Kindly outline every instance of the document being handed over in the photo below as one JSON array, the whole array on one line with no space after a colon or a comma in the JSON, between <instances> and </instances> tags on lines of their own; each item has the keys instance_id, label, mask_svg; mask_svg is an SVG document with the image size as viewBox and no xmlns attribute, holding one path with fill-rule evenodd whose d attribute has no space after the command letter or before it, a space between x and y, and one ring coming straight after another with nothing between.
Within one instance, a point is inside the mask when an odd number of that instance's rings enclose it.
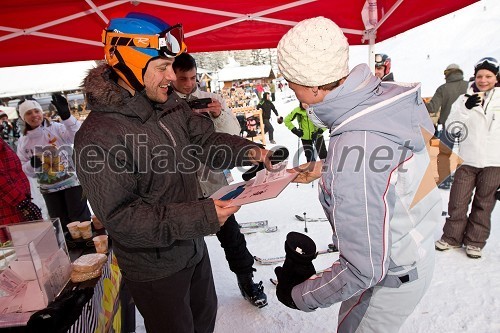
<instances>
[{"instance_id":1,"label":"document being handed over","mask_svg":"<svg viewBox=\"0 0 500 333\"><path fill-rule=\"evenodd\" d=\"M220 189L211 196L212 199L227 200L227 207L236 206L240 206L246 204L273 198L277 197L283 190L297 175L297 173L291 173L286 171L287 163L287 159L277 164L273 165L273 170L264 169L257 172L255 178L252 179L246 182L242 182L226 186Z\"/></svg>"}]
</instances>

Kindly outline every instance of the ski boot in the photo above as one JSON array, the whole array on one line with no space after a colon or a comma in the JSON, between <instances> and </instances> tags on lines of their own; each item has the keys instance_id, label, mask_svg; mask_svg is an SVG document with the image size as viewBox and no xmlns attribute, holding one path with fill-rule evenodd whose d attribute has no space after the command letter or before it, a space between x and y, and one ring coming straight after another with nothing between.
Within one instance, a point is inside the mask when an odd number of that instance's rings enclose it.
<instances>
[{"instance_id":1,"label":"ski boot","mask_svg":"<svg viewBox=\"0 0 500 333\"><path fill-rule=\"evenodd\" d=\"M240 290L243 297L247 300L253 305L259 308L261 308L267 305L267 297L264 292L264 288L261 280L258 284L253 282L253 273L247 273L245 274L237 274L238 286Z\"/></svg>"}]
</instances>

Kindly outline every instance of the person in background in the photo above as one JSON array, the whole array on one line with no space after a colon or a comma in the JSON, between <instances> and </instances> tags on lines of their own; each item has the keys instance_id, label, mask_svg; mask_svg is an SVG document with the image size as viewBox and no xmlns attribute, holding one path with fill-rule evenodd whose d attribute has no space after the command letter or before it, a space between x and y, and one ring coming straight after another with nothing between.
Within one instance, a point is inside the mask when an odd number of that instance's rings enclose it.
<instances>
[{"instance_id":1,"label":"person in background","mask_svg":"<svg viewBox=\"0 0 500 333\"><path fill-rule=\"evenodd\" d=\"M290 170L298 173L296 182L309 182L319 177L319 199L332 226L333 242L339 250L339 258L320 275L311 275L315 270L311 261L315 255L306 251L316 246L290 247L288 236L286 241L287 255L295 253L296 262L276 268L278 300L289 307L309 312L341 302L337 332L373 332L396 333L414 310L431 283L434 265L434 231L441 218L441 196L431 175L424 173L430 162L426 145L431 137L425 139L422 128L432 134L434 129L420 94L420 84L398 84L382 82L373 75L367 64L360 64L349 72L348 63L349 45L340 28L332 21L321 16L299 22L282 37L277 46L278 67L299 101L308 104L308 115L315 124L331 130L328 155L324 162L312 162ZM423 181L429 191L416 195ZM302 282L298 278L308 271L310 278ZM305 256L300 255L300 250L306 248ZM293 240L300 237L294 233Z\"/></svg>"},{"instance_id":2,"label":"person in background","mask_svg":"<svg viewBox=\"0 0 500 333\"><path fill-rule=\"evenodd\" d=\"M13 126L10 121L9 122L8 116L4 111L0 110L0 131L3 140L10 144L12 135L13 127Z\"/></svg>"},{"instance_id":3,"label":"person in background","mask_svg":"<svg viewBox=\"0 0 500 333\"><path fill-rule=\"evenodd\" d=\"M264 92L264 88L263 85L259 82L257 82L255 86L255 91L257 94L259 99L261 99Z\"/></svg>"},{"instance_id":4,"label":"person in background","mask_svg":"<svg viewBox=\"0 0 500 333\"><path fill-rule=\"evenodd\" d=\"M218 232L227 219L239 209L219 200L199 200L197 170L209 161L222 169L263 162L268 169L272 168L267 151L249 140L224 133L215 133L212 119L192 111L187 102L171 93L170 84L177 79L172 67L174 59L186 50L181 24L171 25L156 17L141 13L128 13L125 17L112 19L103 32L104 51L106 62L91 70L84 81L88 106L92 111L83 123L75 138L75 149L77 153L77 172L95 214L104 226L113 242L113 248L125 283L144 321L148 333L179 332L213 332L217 311L217 299L209 256L204 236ZM122 41L139 36L148 42L139 47Z\"/></svg>"},{"instance_id":5,"label":"person in background","mask_svg":"<svg viewBox=\"0 0 500 333\"><path fill-rule=\"evenodd\" d=\"M219 95L208 92L200 91L196 83L197 67L195 59L189 53L184 53L176 57L172 66L177 79L171 83L174 93L187 101L200 98L211 98L212 102L206 109L192 110L207 115L212 120L216 132L234 135L239 135L241 130L239 123L232 111L227 107L224 99ZM239 288L243 297L252 304L260 308L267 305L267 299L261 280L258 284L253 282L254 262L252 254L248 251L244 235L240 231L239 224L232 213L216 234L224 250L231 271L236 274ZM222 187L228 185L226 175L231 176L227 171L210 169L206 167L198 171L200 190L199 199L206 199Z\"/></svg>"},{"instance_id":6,"label":"person in background","mask_svg":"<svg viewBox=\"0 0 500 333\"><path fill-rule=\"evenodd\" d=\"M59 218L63 229L67 231L66 225L73 221L90 221L91 214L77 176L73 159L73 145L75 134L80 129L80 123L71 115L67 101L61 94L53 94L52 103L56 107L61 118L61 123L52 122L44 117L42 108L36 100L26 100L19 105L20 118L25 122L24 134L19 140L17 153L21 161L23 170L28 177L36 177L50 217Z\"/></svg>"},{"instance_id":7,"label":"person in background","mask_svg":"<svg viewBox=\"0 0 500 333\"><path fill-rule=\"evenodd\" d=\"M8 114L1 110L0 111L0 131L3 140L7 142L11 148L15 151L17 150L17 143L20 136L18 126L17 127L18 120L16 119L11 122L8 118Z\"/></svg>"},{"instance_id":8,"label":"person in background","mask_svg":"<svg viewBox=\"0 0 500 333\"><path fill-rule=\"evenodd\" d=\"M375 57L375 71L374 75L378 77L383 81L387 82L387 81L391 82L394 81L394 76L392 72L391 71L391 58L386 54L376 54Z\"/></svg>"},{"instance_id":9,"label":"person in background","mask_svg":"<svg viewBox=\"0 0 500 333\"><path fill-rule=\"evenodd\" d=\"M496 203L495 196L500 184L500 123L499 119L500 101L500 88L495 87L499 79L499 63L495 58L487 57L478 61L474 68L475 84L468 89L467 93L460 96L451 107L451 111L446 122L446 135L459 138L459 155L464 161L456 171L451 189L448 207L448 214L441 239L435 242L436 250L442 251L465 246L465 252L468 257L476 259L482 257L482 251L490 234L491 226L491 214ZM470 201L472 205L468 214Z\"/></svg>"},{"instance_id":10,"label":"person in background","mask_svg":"<svg viewBox=\"0 0 500 333\"><path fill-rule=\"evenodd\" d=\"M4 140L0 140L0 187L2 190L0 193L0 224L5 225L15 223L42 219L41 209L32 201L30 186L28 178L23 172L21 162L16 154ZM0 243L7 242L7 236L2 228L0 231Z\"/></svg>"},{"instance_id":11,"label":"person in background","mask_svg":"<svg viewBox=\"0 0 500 333\"><path fill-rule=\"evenodd\" d=\"M469 83L463 79L463 72L457 64L449 64L444 72L446 83L438 87L430 102L426 104L429 113L436 113L440 112L438 121L438 125L444 126L449 115L452 104L456 101L458 97L466 92ZM440 135L439 152L437 157L438 183L438 188L443 189L450 189L451 185L451 176L450 159L454 143L454 139L450 140L450 135Z\"/></svg>"},{"instance_id":12,"label":"person in background","mask_svg":"<svg viewBox=\"0 0 500 333\"><path fill-rule=\"evenodd\" d=\"M262 98L256 108L262 110L262 114L264 125L264 132L269 134L269 140L271 144L276 144L273 135L274 129L270 122L271 114L272 110L278 118L279 116L278 112L275 106L270 100L270 96L268 92L262 94Z\"/></svg>"},{"instance_id":13,"label":"person in background","mask_svg":"<svg viewBox=\"0 0 500 333\"><path fill-rule=\"evenodd\" d=\"M284 119L285 126L301 139L307 162L315 161L314 154L314 148L318 153L319 159L325 159L327 155L326 145L323 136L324 128L320 128L314 125L307 115L306 109L304 108L302 103L300 102L298 107L292 110ZM294 126L294 121L298 123L298 128Z\"/></svg>"},{"instance_id":14,"label":"person in background","mask_svg":"<svg viewBox=\"0 0 500 333\"><path fill-rule=\"evenodd\" d=\"M276 91L276 86L274 82L272 81L271 80L269 87L270 85L270 90L269 88L271 95L271 101L273 102L275 101Z\"/></svg>"}]
</instances>

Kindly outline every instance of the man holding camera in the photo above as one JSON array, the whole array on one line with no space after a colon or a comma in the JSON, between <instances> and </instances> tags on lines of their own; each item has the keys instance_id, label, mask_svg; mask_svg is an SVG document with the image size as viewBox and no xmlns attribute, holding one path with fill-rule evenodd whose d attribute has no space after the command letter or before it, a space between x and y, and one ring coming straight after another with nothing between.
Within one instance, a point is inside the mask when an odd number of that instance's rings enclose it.
<instances>
[{"instance_id":1,"label":"man holding camera","mask_svg":"<svg viewBox=\"0 0 500 333\"><path fill-rule=\"evenodd\" d=\"M176 57L172 67L176 75L176 80L171 83L174 93L186 100L194 111L204 114L212 120L216 132L239 135L241 129L238 121L221 96L214 93L203 91L199 89L196 81L197 67L195 59L186 52ZM237 275L238 285L243 297L255 306L260 308L267 305L267 297L261 282L253 283L253 257L247 248L244 235L240 232L238 224L233 213L216 234L224 250L231 271ZM230 177L230 173L226 173L222 170L215 170L205 167L198 171L199 187L199 199L207 198L228 183L226 176Z\"/></svg>"}]
</instances>

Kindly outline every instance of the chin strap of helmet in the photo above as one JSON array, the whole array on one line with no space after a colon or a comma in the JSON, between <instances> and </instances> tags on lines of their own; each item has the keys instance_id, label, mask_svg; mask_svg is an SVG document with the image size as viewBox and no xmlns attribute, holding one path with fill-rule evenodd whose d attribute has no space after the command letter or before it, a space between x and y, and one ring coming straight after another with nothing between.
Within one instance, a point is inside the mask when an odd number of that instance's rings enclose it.
<instances>
[{"instance_id":1,"label":"chin strap of helmet","mask_svg":"<svg viewBox=\"0 0 500 333\"><path fill-rule=\"evenodd\" d=\"M117 49L115 49L114 52L114 56L116 56L119 62L112 67L121 72L125 77L128 84L135 90L139 92L143 90L144 90L145 87L139 81L136 77L131 69L128 66L127 67L123 58Z\"/></svg>"}]
</instances>

